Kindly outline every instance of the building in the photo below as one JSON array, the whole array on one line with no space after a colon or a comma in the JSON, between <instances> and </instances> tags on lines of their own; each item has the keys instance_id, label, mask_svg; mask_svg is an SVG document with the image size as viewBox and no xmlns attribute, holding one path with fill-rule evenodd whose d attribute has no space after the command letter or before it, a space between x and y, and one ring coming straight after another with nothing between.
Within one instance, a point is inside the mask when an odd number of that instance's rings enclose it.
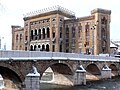
<instances>
[{"instance_id":1,"label":"building","mask_svg":"<svg viewBox=\"0 0 120 90\"><path fill-rule=\"evenodd\" d=\"M120 58L120 41L111 41L110 46L110 54L113 55L119 55Z\"/></svg>"},{"instance_id":2,"label":"building","mask_svg":"<svg viewBox=\"0 0 120 90\"><path fill-rule=\"evenodd\" d=\"M33 12L27 13L28 14L24 15L23 21L24 19L24 27L16 26L12 26L12 49L15 50L21 50L40 51L44 51L61 52L80 53L88 54L92 54L96 55L100 53L109 53L110 49L110 29L111 15L111 11L109 10L102 9L98 8L91 11L91 15L79 18L75 16L75 13L69 10L59 6L55 6L53 7L52 7Z\"/></svg>"}]
</instances>

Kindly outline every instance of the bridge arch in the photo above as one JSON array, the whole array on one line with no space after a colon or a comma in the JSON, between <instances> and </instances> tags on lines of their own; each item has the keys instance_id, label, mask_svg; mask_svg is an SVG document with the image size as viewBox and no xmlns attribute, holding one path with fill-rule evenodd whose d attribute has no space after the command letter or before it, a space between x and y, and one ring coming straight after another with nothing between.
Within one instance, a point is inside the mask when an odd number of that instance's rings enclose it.
<instances>
[{"instance_id":1,"label":"bridge arch","mask_svg":"<svg viewBox=\"0 0 120 90\"><path fill-rule=\"evenodd\" d=\"M118 68L117 68L115 64L110 64L109 68L111 69L112 76L118 76L119 74Z\"/></svg>"},{"instance_id":2,"label":"bridge arch","mask_svg":"<svg viewBox=\"0 0 120 90\"><path fill-rule=\"evenodd\" d=\"M6 64L1 64L0 62L0 73L3 78L5 85L5 89L9 89L8 88L12 90L13 89L20 89L22 84L22 78L20 76L21 74L17 71L19 70L17 70L10 65Z\"/></svg>"},{"instance_id":3,"label":"bridge arch","mask_svg":"<svg viewBox=\"0 0 120 90\"><path fill-rule=\"evenodd\" d=\"M90 63L92 64L87 65L86 70L86 79L89 80L99 80L101 75L101 71L99 67L97 67L99 66L94 63Z\"/></svg>"},{"instance_id":4,"label":"bridge arch","mask_svg":"<svg viewBox=\"0 0 120 90\"><path fill-rule=\"evenodd\" d=\"M46 72L46 69L51 68L53 72L53 79L51 80L52 82L51 83L65 85L73 85L73 77L74 73L72 68L69 64L65 63L61 63L57 62L59 63L53 63L50 65L46 67L46 68L42 74L41 79L44 75L45 70Z\"/></svg>"},{"instance_id":5,"label":"bridge arch","mask_svg":"<svg viewBox=\"0 0 120 90\"><path fill-rule=\"evenodd\" d=\"M86 67L86 71L94 75L100 75L101 73L101 71L99 67L97 67L99 66L94 63L91 64L87 65Z\"/></svg>"}]
</instances>

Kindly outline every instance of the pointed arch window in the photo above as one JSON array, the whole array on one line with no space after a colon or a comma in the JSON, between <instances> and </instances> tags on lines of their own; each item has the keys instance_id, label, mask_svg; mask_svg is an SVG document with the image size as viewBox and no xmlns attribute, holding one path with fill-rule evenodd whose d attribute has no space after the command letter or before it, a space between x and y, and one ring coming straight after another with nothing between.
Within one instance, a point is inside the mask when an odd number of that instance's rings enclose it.
<instances>
[{"instance_id":1,"label":"pointed arch window","mask_svg":"<svg viewBox=\"0 0 120 90\"><path fill-rule=\"evenodd\" d=\"M51 37L50 36L50 30L48 26L47 28L47 38Z\"/></svg>"},{"instance_id":2,"label":"pointed arch window","mask_svg":"<svg viewBox=\"0 0 120 90\"><path fill-rule=\"evenodd\" d=\"M45 45L43 43L42 47L42 51L45 51Z\"/></svg>"},{"instance_id":3,"label":"pointed arch window","mask_svg":"<svg viewBox=\"0 0 120 90\"><path fill-rule=\"evenodd\" d=\"M46 51L49 51L49 45L47 43L46 47Z\"/></svg>"},{"instance_id":4,"label":"pointed arch window","mask_svg":"<svg viewBox=\"0 0 120 90\"><path fill-rule=\"evenodd\" d=\"M45 39L45 28L42 29L43 35L43 39Z\"/></svg>"}]
</instances>

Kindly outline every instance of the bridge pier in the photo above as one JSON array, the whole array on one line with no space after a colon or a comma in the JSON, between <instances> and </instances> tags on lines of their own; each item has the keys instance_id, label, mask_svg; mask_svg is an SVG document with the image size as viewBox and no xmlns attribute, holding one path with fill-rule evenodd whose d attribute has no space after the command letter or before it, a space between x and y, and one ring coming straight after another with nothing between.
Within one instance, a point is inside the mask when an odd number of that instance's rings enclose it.
<instances>
[{"instance_id":1,"label":"bridge pier","mask_svg":"<svg viewBox=\"0 0 120 90\"><path fill-rule=\"evenodd\" d=\"M40 90L40 81L39 77L40 79L40 74L38 73L36 68L33 66L33 72L28 74L25 79L25 88L22 89L25 90Z\"/></svg>"},{"instance_id":2,"label":"bridge pier","mask_svg":"<svg viewBox=\"0 0 120 90\"><path fill-rule=\"evenodd\" d=\"M74 85L86 85L86 71L81 64L77 69L74 75Z\"/></svg>"},{"instance_id":3,"label":"bridge pier","mask_svg":"<svg viewBox=\"0 0 120 90\"><path fill-rule=\"evenodd\" d=\"M104 79L111 78L111 69L105 64L102 69L101 74L101 79Z\"/></svg>"}]
</instances>

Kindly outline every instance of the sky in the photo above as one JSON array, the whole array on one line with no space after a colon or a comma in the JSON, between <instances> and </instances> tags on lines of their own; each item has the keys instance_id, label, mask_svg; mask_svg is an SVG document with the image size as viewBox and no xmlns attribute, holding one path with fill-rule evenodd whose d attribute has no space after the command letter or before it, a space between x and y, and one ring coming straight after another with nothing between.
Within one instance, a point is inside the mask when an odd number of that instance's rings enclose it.
<instances>
[{"instance_id":1,"label":"sky","mask_svg":"<svg viewBox=\"0 0 120 90\"><path fill-rule=\"evenodd\" d=\"M0 38L2 38L2 47L3 49L3 45L6 44L6 48L7 50L11 50L12 35L11 31L11 25L19 25L23 27L24 23L23 18L24 16L22 15L32 11L40 10L45 8L54 6L58 5L68 9L74 12L75 12L76 17L78 17L89 16L91 11L92 10L96 8L100 8L107 9L112 11L111 16L110 33L110 39L113 40L120 40L120 30L119 32L120 24L119 25L120 17L120 1L118 0L0 0Z\"/></svg>"}]
</instances>

